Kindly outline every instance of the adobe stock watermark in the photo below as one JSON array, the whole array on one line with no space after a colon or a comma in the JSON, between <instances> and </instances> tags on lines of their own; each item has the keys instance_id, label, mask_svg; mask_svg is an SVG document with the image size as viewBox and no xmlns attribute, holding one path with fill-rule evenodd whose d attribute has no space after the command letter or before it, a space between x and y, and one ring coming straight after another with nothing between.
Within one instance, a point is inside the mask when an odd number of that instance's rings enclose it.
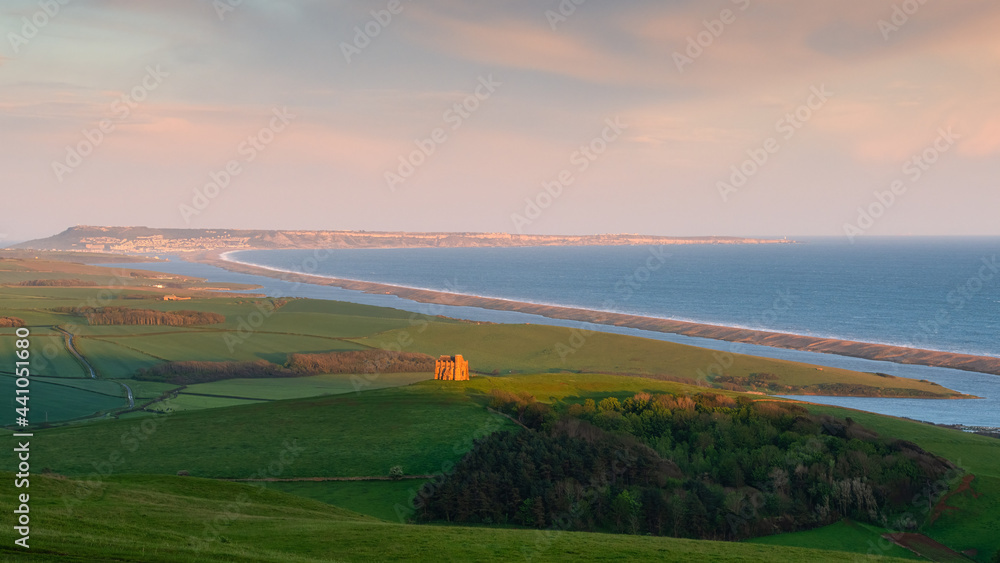
<instances>
[{"instance_id":1,"label":"adobe stock watermark","mask_svg":"<svg viewBox=\"0 0 1000 563\"><path fill-rule=\"evenodd\" d=\"M891 16L887 19L880 19L877 23L879 29L885 42L889 41L891 34L898 32L904 26L910 21L911 16L915 15L929 0L905 0L900 4L894 4L892 10Z\"/></svg>"},{"instance_id":2,"label":"adobe stock watermark","mask_svg":"<svg viewBox=\"0 0 1000 563\"><path fill-rule=\"evenodd\" d=\"M399 156L396 170L387 170L383 175L389 189L393 192L415 174L440 147L449 140L449 131L455 132L480 109L483 103L492 97L503 83L495 80L492 74L478 77L478 85L460 102L456 102L441 115L445 126L434 128L428 136L414 141L416 148L408 154Z\"/></svg>"},{"instance_id":3,"label":"adobe stock watermark","mask_svg":"<svg viewBox=\"0 0 1000 563\"><path fill-rule=\"evenodd\" d=\"M246 0L212 0L212 6L220 22L224 22L229 13L235 12L239 8L246 4Z\"/></svg>"},{"instance_id":4,"label":"adobe stock watermark","mask_svg":"<svg viewBox=\"0 0 1000 563\"><path fill-rule=\"evenodd\" d=\"M20 53L21 48L27 45L35 38L62 12L62 8L70 4L72 0L38 0L37 5L41 8L30 16L22 17L19 33L13 32L8 33L8 40L15 55Z\"/></svg>"},{"instance_id":5,"label":"adobe stock watermark","mask_svg":"<svg viewBox=\"0 0 1000 563\"><path fill-rule=\"evenodd\" d=\"M200 188L194 188L190 204L183 203L179 204L179 212L186 223L190 224L191 218L201 214L210 204L217 197L230 186L233 180L242 174L244 170L243 165L253 162L276 138L297 116L289 112L287 107L273 108L269 124L256 132L238 145L237 152L242 158L229 160L223 168L209 174L210 181Z\"/></svg>"},{"instance_id":6,"label":"adobe stock watermark","mask_svg":"<svg viewBox=\"0 0 1000 563\"><path fill-rule=\"evenodd\" d=\"M572 167L564 169L557 174L554 179L542 182L542 189L533 197L525 198L525 207L523 213L511 213L511 220L518 234L523 234L525 228L542 216L543 211L547 209L563 194L564 190L576 181L576 174L581 174L587 171L593 163L608 151L610 146L620 139L629 126L621 121L619 117L606 119L602 132L580 147L570 155L569 160Z\"/></svg>"},{"instance_id":7,"label":"adobe stock watermark","mask_svg":"<svg viewBox=\"0 0 1000 563\"><path fill-rule=\"evenodd\" d=\"M844 233L853 245L856 241L856 237L863 235L875 225L898 201L900 197L908 193L910 187L920 181L923 176L940 160L941 156L948 152L962 138L950 128L939 128L937 137L932 144L919 153L909 158L902 167L901 172L907 179L897 179L891 182L887 190L877 190L873 192L874 201L863 207L858 207L858 216L853 223L845 223L843 227Z\"/></svg>"},{"instance_id":8,"label":"adobe stock watermark","mask_svg":"<svg viewBox=\"0 0 1000 563\"><path fill-rule=\"evenodd\" d=\"M559 25L566 22L572 16L576 13L579 7L586 3L587 0L560 0L555 10L550 9L545 11L544 15L552 31L557 31Z\"/></svg>"},{"instance_id":9,"label":"adobe stock watermark","mask_svg":"<svg viewBox=\"0 0 1000 563\"><path fill-rule=\"evenodd\" d=\"M835 94L827 90L824 83L819 86L811 86L807 100L793 111L787 113L775 123L774 129L780 136L781 140L777 137L768 137L757 147L746 150L748 158L738 165L732 166L728 181L724 180L716 182L716 187L720 196L724 203L728 202L731 195L738 193L742 188L746 186L749 180L759 172L782 147L782 141L790 141L805 124L819 112Z\"/></svg>"},{"instance_id":10,"label":"adobe stock watermark","mask_svg":"<svg viewBox=\"0 0 1000 563\"><path fill-rule=\"evenodd\" d=\"M686 66L692 65L710 47L722 36L728 26L736 22L740 13L745 11L751 6L751 0L730 0L738 8L738 12L728 8L721 10L717 19L706 20L702 22L704 29L693 36L687 37L686 46L683 52L677 51L673 52L672 57L678 71L683 74Z\"/></svg>"},{"instance_id":11,"label":"adobe stock watermark","mask_svg":"<svg viewBox=\"0 0 1000 563\"><path fill-rule=\"evenodd\" d=\"M379 37L386 28L393 22L395 17L402 13L405 7L401 0L389 0L384 9L370 11L371 18L365 23L353 28L355 33L351 42L342 41L339 46L347 63L351 64L355 56L362 54L363 50L370 46L375 38Z\"/></svg>"},{"instance_id":12,"label":"adobe stock watermark","mask_svg":"<svg viewBox=\"0 0 1000 563\"><path fill-rule=\"evenodd\" d=\"M99 122L92 128L85 128L82 132L83 139L72 145L66 145L66 157L62 160L55 160L51 162L51 168L58 182L62 183L67 175L73 172L83 164L84 160L92 154L106 139L109 134L115 131L118 124L127 120L132 114L133 110L148 98L149 94L157 89L170 74L161 69L159 65L153 66L146 66L146 73L137 85L132 88L129 92L120 96L110 104L109 109L113 117L104 119Z\"/></svg>"}]
</instances>

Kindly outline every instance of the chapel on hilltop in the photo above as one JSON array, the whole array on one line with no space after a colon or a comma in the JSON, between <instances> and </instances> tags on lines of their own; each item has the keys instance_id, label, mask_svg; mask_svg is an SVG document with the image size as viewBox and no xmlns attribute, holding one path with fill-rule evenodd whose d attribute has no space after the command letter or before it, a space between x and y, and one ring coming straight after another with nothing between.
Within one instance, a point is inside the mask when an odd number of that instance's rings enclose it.
<instances>
[{"instance_id":1,"label":"chapel on hilltop","mask_svg":"<svg viewBox=\"0 0 1000 563\"><path fill-rule=\"evenodd\" d=\"M443 355L436 360L435 375L435 380L458 381L466 381L470 380L469 363L461 355L451 356Z\"/></svg>"}]
</instances>

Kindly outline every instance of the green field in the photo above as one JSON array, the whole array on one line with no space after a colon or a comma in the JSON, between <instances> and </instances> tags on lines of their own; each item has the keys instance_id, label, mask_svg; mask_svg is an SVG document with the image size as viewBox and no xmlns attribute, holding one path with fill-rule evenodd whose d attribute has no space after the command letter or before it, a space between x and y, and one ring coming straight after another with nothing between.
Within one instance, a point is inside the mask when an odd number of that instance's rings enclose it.
<instances>
[{"instance_id":1,"label":"green field","mask_svg":"<svg viewBox=\"0 0 1000 563\"><path fill-rule=\"evenodd\" d=\"M306 481L292 482L272 482L266 483L267 488L317 500L363 514L396 523L404 523L411 513L410 503L416 493L426 481L417 479L408 479L397 481L337 481L315 482Z\"/></svg>"},{"instance_id":2,"label":"green field","mask_svg":"<svg viewBox=\"0 0 1000 563\"><path fill-rule=\"evenodd\" d=\"M888 531L874 526L850 521L843 521L818 529L753 539L746 542L761 545L777 545L793 547L807 547L815 549L826 549L851 553L879 555L906 559L925 560L911 552L882 538Z\"/></svg>"},{"instance_id":3,"label":"green field","mask_svg":"<svg viewBox=\"0 0 1000 563\"><path fill-rule=\"evenodd\" d=\"M28 405L29 409L29 420L34 424L41 424L47 420L51 423L70 420L127 407L127 399L121 394L119 385L106 382L96 382L111 385L118 390L117 396L94 392L65 385L56 385L39 379L31 382ZM0 376L0 394L3 398L4 409L0 424L11 427L15 422L15 378L8 376ZM111 387L107 387L101 390L111 391Z\"/></svg>"},{"instance_id":4,"label":"green field","mask_svg":"<svg viewBox=\"0 0 1000 563\"><path fill-rule=\"evenodd\" d=\"M215 332L193 331L158 335L144 335L115 338L114 343L153 358L172 361L250 361L262 359L280 364L285 362L289 353L311 353L335 351L360 350L366 347L346 341L317 337L257 332L245 340L227 340L233 333L221 331Z\"/></svg>"},{"instance_id":5,"label":"green field","mask_svg":"<svg viewBox=\"0 0 1000 563\"><path fill-rule=\"evenodd\" d=\"M146 369L162 363L164 361L119 344L113 341L94 338L85 338L77 336L74 340L74 345L79 353L84 356L93 367L99 377L126 379L131 378L138 369Z\"/></svg>"},{"instance_id":6,"label":"green field","mask_svg":"<svg viewBox=\"0 0 1000 563\"><path fill-rule=\"evenodd\" d=\"M537 325L446 325L431 323L422 332L415 330L392 331L356 341L376 348L386 342L413 341L406 349L433 355L463 353L473 369L481 373L533 373L573 371L680 377L701 381L709 381L713 366L717 366L714 373L745 377L755 373L769 373L777 376L777 383L788 386L812 386L829 382L920 390L936 393L949 393L946 389L916 380L901 378L887 379L874 375L833 368L821 368L788 361L729 354L657 340L606 333L582 333L567 328Z\"/></svg>"},{"instance_id":7,"label":"green field","mask_svg":"<svg viewBox=\"0 0 1000 563\"><path fill-rule=\"evenodd\" d=\"M843 561L843 553L809 549L662 538L555 531L545 535L532 530L403 525L383 522L323 503L263 488L191 478L134 476L114 476L90 484L38 476L31 482L32 514L44 514L33 522L30 553L12 546L12 539L0 545L0 557L5 560L54 562L111 561L154 563L176 561L307 563L326 561L450 561L519 560L529 556L532 561L615 561L630 560L746 562L751 561L796 561L801 563ZM898 561L890 558L866 558L862 561Z\"/></svg>"},{"instance_id":8,"label":"green field","mask_svg":"<svg viewBox=\"0 0 1000 563\"><path fill-rule=\"evenodd\" d=\"M123 391L120 384L112 381L86 378L53 378L36 376L32 378L32 383L42 382L54 385L60 385L68 387L111 396L116 397L123 397Z\"/></svg>"},{"instance_id":9,"label":"green field","mask_svg":"<svg viewBox=\"0 0 1000 563\"><path fill-rule=\"evenodd\" d=\"M33 374L57 377L72 377L89 378L89 374L72 354L66 349L63 335L44 336L33 332L30 338L31 366ZM15 356L14 344L17 338L13 335L0 335L0 371L11 372Z\"/></svg>"},{"instance_id":10,"label":"green field","mask_svg":"<svg viewBox=\"0 0 1000 563\"><path fill-rule=\"evenodd\" d=\"M141 399L153 399L157 398L167 391L177 389L179 386L173 384L133 380L124 380L123 382L128 384L133 391L134 396L137 402Z\"/></svg>"},{"instance_id":11,"label":"green field","mask_svg":"<svg viewBox=\"0 0 1000 563\"><path fill-rule=\"evenodd\" d=\"M329 477L386 475L390 467L401 464L408 474L431 474L442 469L444 463L458 461L476 437L495 430L514 427L507 419L490 413L459 389L441 382L430 381L408 387L370 391L365 393L297 400L267 402L222 409L197 410L161 416L146 424L146 429L129 419L44 431L46 448L36 454L35 463L67 475L86 475L117 451L124 453L115 473L172 474L187 469L194 477L245 478L277 462L282 471L270 477ZM292 463L278 463L290 443L301 449ZM225 400L190 396L191 400ZM10 458L2 462L10 470Z\"/></svg>"},{"instance_id":12,"label":"green field","mask_svg":"<svg viewBox=\"0 0 1000 563\"><path fill-rule=\"evenodd\" d=\"M434 378L432 373L405 373L401 374L332 374L292 378L238 379L191 385L185 389L183 393L192 393L267 400L292 399L326 395L352 393L360 391L402 386Z\"/></svg>"},{"instance_id":13,"label":"green field","mask_svg":"<svg viewBox=\"0 0 1000 563\"><path fill-rule=\"evenodd\" d=\"M169 402L169 409L165 409L165 412L176 412L207 409L255 404L262 401L257 400L223 397L208 397L181 393ZM161 408L162 402L150 407L151 411Z\"/></svg>"}]
</instances>

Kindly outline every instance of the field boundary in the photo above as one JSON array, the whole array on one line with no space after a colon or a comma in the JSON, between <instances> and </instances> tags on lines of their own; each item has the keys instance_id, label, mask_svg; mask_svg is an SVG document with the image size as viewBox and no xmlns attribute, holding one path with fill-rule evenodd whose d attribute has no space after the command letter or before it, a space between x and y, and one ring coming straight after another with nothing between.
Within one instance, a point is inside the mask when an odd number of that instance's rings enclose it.
<instances>
[{"instance_id":1,"label":"field boundary","mask_svg":"<svg viewBox=\"0 0 1000 563\"><path fill-rule=\"evenodd\" d=\"M434 478L436 475L405 475L395 478L387 476L366 476L344 477L314 477L292 478L263 478L259 479L239 478L215 478L214 480L233 482L338 482L361 481L386 481L409 480L426 480Z\"/></svg>"}]
</instances>

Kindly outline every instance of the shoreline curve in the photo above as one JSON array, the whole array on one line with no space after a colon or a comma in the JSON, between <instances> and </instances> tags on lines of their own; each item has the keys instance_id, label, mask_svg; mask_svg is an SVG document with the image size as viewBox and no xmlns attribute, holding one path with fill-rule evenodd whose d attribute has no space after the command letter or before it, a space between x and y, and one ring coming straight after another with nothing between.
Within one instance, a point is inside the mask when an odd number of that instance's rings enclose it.
<instances>
[{"instance_id":1,"label":"shoreline curve","mask_svg":"<svg viewBox=\"0 0 1000 563\"><path fill-rule=\"evenodd\" d=\"M415 302L519 312L555 319L587 322L732 342L836 355L904 364L947 368L1000 376L1000 358L911 348L906 347L765 331L592 310L564 306L536 304L497 298L466 295L373 282L343 279L291 272L240 262L226 258L226 251L209 251L185 256L185 260L216 266L230 271L316 285L332 286L372 294L389 294Z\"/></svg>"}]
</instances>

